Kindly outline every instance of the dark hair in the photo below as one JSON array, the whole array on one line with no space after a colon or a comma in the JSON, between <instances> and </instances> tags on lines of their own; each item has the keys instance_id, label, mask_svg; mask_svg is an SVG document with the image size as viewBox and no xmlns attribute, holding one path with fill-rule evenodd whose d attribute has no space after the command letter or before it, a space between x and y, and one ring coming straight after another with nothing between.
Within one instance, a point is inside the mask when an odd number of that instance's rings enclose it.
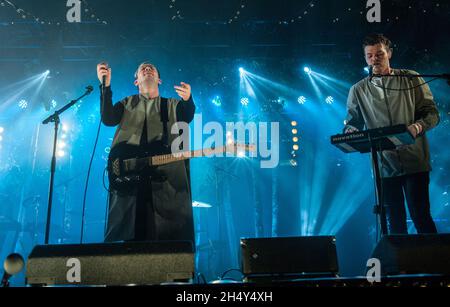
<instances>
[{"instance_id":1,"label":"dark hair","mask_svg":"<svg viewBox=\"0 0 450 307\"><path fill-rule=\"evenodd\" d=\"M364 49L368 46L372 46L374 45L381 44L385 45L388 50L392 50L392 43L389 38L388 38L382 34L372 34L370 35L365 37L364 41L363 42L363 49Z\"/></svg>"}]
</instances>

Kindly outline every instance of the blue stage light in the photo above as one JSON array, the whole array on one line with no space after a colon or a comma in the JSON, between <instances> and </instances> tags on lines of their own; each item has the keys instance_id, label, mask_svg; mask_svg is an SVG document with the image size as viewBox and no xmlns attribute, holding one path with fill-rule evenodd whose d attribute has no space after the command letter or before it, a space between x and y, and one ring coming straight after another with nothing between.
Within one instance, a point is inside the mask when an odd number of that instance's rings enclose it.
<instances>
[{"instance_id":1,"label":"blue stage light","mask_svg":"<svg viewBox=\"0 0 450 307\"><path fill-rule=\"evenodd\" d=\"M237 158L243 159L241 158L246 158L246 154L245 151L239 150L237 153Z\"/></svg>"},{"instance_id":2,"label":"blue stage light","mask_svg":"<svg viewBox=\"0 0 450 307\"><path fill-rule=\"evenodd\" d=\"M326 99L326 103L329 104L333 104L334 100L335 99L331 96L328 96Z\"/></svg>"},{"instance_id":3,"label":"blue stage light","mask_svg":"<svg viewBox=\"0 0 450 307\"><path fill-rule=\"evenodd\" d=\"M23 99L24 100L19 101L19 104L18 104L21 109L26 109L28 107L28 103L27 101Z\"/></svg>"},{"instance_id":4,"label":"blue stage light","mask_svg":"<svg viewBox=\"0 0 450 307\"><path fill-rule=\"evenodd\" d=\"M219 107L222 105L221 97L219 96L217 96L215 97L210 101L216 106Z\"/></svg>"},{"instance_id":5,"label":"blue stage light","mask_svg":"<svg viewBox=\"0 0 450 307\"><path fill-rule=\"evenodd\" d=\"M312 69L309 67L304 67L304 72L307 74L311 74L312 73Z\"/></svg>"},{"instance_id":6,"label":"blue stage light","mask_svg":"<svg viewBox=\"0 0 450 307\"><path fill-rule=\"evenodd\" d=\"M305 96L300 96L297 101L298 101L298 103L303 105L304 104L306 103L307 99Z\"/></svg>"},{"instance_id":7,"label":"blue stage light","mask_svg":"<svg viewBox=\"0 0 450 307\"><path fill-rule=\"evenodd\" d=\"M64 157L66 154L67 153L63 150L59 150L57 153L58 157Z\"/></svg>"},{"instance_id":8,"label":"blue stage light","mask_svg":"<svg viewBox=\"0 0 450 307\"><path fill-rule=\"evenodd\" d=\"M245 97L242 97L240 101L243 106L248 106L249 104L249 98Z\"/></svg>"}]
</instances>

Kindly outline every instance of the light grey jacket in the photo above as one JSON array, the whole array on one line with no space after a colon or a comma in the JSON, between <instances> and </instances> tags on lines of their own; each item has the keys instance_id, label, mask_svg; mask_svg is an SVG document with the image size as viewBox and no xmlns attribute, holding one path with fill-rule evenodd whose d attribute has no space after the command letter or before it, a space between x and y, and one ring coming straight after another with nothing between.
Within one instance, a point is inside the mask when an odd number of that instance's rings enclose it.
<instances>
[{"instance_id":1,"label":"light grey jacket","mask_svg":"<svg viewBox=\"0 0 450 307\"><path fill-rule=\"evenodd\" d=\"M374 78L371 83L368 76L353 86L350 91L347 104L346 128L354 127L360 130L378 128L404 124L408 126L419 122L424 129L423 133L417 137L415 144L390 151L385 151L379 157L381 161L381 172L383 178L394 177L423 172L431 171L430 153L426 132L437 126L440 120L439 113L430 89L427 84L419 86L425 82L422 78L394 77ZM399 75L419 75L415 71L399 69L395 69L392 74ZM399 92L391 89L405 89Z\"/></svg>"}]
</instances>

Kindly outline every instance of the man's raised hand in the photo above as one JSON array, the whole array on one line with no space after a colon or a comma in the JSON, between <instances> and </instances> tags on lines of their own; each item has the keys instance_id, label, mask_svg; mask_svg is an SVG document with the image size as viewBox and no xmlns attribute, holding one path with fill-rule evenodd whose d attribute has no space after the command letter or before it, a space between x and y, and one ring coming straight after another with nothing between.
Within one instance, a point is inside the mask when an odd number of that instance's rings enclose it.
<instances>
[{"instance_id":1,"label":"man's raised hand","mask_svg":"<svg viewBox=\"0 0 450 307\"><path fill-rule=\"evenodd\" d=\"M188 101L190 99L191 95L191 87L189 84L182 82L179 84L182 86L174 86L175 89L177 93L184 101Z\"/></svg>"}]
</instances>

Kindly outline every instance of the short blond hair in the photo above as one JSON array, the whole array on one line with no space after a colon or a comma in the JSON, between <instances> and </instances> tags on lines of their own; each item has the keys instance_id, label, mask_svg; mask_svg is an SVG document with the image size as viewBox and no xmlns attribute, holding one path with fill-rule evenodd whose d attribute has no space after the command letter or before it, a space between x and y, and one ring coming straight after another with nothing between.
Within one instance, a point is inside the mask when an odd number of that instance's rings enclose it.
<instances>
[{"instance_id":1,"label":"short blond hair","mask_svg":"<svg viewBox=\"0 0 450 307\"><path fill-rule=\"evenodd\" d=\"M142 63L138 66L138 67L134 75L135 80L137 80L139 71L142 66L145 65L151 65L156 70L158 74L158 78L161 79L161 76L159 71L157 67L153 64L147 61Z\"/></svg>"}]
</instances>

